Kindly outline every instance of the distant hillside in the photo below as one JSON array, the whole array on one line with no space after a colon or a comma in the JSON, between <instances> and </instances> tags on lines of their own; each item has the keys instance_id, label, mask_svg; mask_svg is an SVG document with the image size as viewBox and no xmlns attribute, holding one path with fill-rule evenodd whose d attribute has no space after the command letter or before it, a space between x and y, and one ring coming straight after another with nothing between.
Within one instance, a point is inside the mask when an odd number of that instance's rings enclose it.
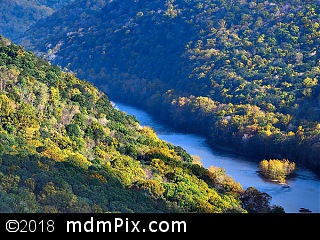
<instances>
[{"instance_id":1,"label":"distant hillside","mask_svg":"<svg viewBox=\"0 0 320 240\"><path fill-rule=\"evenodd\" d=\"M183 148L161 141L152 129L141 126L134 116L130 116L114 108L106 95L90 83L79 79L69 72L62 71L58 66L52 65L19 46L0 36L0 212L17 213L42 212L59 213L82 212L132 212L139 213L157 212L161 213L192 212L224 213L267 212L282 211L282 207L269 205L271 198L268 194L262 193L253 188L244 189L220 168L211 166L208 170L193 162L193 158Z\"/></svg>"},{"instance_id":2,"label":"distant hillside","mask_svg":"<svg viewBox=\"0 0 320 240\"><path fill-rule=\"evenodd\" d=\"M203 134L213 146L225 148L254 157L259 161L265 158L286 158L309 167L320 173L320 88L319 84L320 66L320 4L319 0L242 1L209 0L101 1L77 1L34 26L20 39L20 43L56 64L71 70L80 78L84 78L101 88L112 98L128 102L142 106L160 118L186 130Z\"/></svg>"},{"instance_id":3,"label":"distant hillside","mask_svg":"<svg viewBox=\"0 0 320 240\"><path fill-rule=\"evenodd\" d=\"M32 25L40 19L44 18L52 14L56 10L74 1L75 0L1 0L0 3L0 34L5 36L11 39L16 39L20 35Z\"/></svg>"}]
</instances>

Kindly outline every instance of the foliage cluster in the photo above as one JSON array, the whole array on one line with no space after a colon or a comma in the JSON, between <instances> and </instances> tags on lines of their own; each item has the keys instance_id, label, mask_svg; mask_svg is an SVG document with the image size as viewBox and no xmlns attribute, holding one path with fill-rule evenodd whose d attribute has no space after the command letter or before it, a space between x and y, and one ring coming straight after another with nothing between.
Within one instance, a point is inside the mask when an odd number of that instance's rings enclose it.
<instances>
[{"instance_id":1,"label":"foliage cluster","mask_svg":"<svg viewBox=\"0 0 320 240\"><path fill-rule=\"evenodd\" d=\"M160 118L186 130L204 134L213 146L227 147L232 150L260 159L267 158L290 159L320 172L320 112L319 108L320 92L319 78L320 70L319 56L320 52L320 6L316 0L264 1L189 0L135 1L100 1L88 0L78 1L55 13L55 16L39 22L21 38L20 42L52 62L72 71L80 78L93 82L107 93L110 98L129 102L143 107Z\"/></svg>"},{"instance_id":2,"label":"foliage cluster","mask_svg":"<svg viewBox=\"0 0 320 240\"><path fill-rule=\"evenodd\" d=\"M57 10L70 3L75 0L1 0L0 3L1 14L0 15L0 33L6 37L11 39L15 39L17 38L32 25L41 19L51 15Z\"/></svg>"},{"instance_id":3,"label":"foliage cluster","mask_svg":"<svg viewBox=\"0 0 320 240\"><path fill-rule=\"evenodd\" d=\"M289 162L289 160L285 159L280 160L278 159L272 159L268 160L264 159L259 164L259 169L261 174L268 179L273 180L277 180L283 183L286 181L287 177L293 176L296 170L296 164L293 162Z\"/></svg>"},{"instance_id":4,"label":"foliage cluster","mask_svg":"<svg viewBox=\"0 0 320 240\"><path fill-rule=\"evenodd\" d=\"M61 68L39 58L33 53L28 51L0 36L0 212L42 212L57 213L84 212L161 212L195 212L219 213L232 212L243 213L247 212L242 196L247 192L221 169L206 169L200 165L193 163L193 158L182 148L160 140L151 128L141 126L135 117L115 109L105 94L89 82L77 78L71 73L60 70ZM264 197L263 201L268 205L270 199Z\"/></svg>"}]
</instances>

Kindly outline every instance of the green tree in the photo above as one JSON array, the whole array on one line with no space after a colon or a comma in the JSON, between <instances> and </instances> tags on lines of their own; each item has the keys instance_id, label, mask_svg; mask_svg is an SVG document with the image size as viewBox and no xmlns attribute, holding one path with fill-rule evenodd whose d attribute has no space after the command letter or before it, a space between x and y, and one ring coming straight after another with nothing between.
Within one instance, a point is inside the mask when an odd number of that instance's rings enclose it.
<instances>
[{"instance_id":1,"label":"green tree","mask_svg":"<svg viewBox=\"0 0 320 240\"><path fill-rule=\"evenodd\" d=\"M68 136L73 137L80 137L82 134L81 130L78 124L68 124L67 126L66 124L66 129Z\"/></svg>"}]
</instances>

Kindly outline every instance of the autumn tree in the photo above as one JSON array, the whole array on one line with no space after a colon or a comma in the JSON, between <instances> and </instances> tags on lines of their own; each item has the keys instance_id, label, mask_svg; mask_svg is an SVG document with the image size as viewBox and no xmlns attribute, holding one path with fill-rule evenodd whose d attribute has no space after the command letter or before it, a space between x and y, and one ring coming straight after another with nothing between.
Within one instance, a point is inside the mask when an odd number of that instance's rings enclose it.
<instances>
[{"instance_id":1,"label":"autumn tree","mask_svg":"<svg viewBox=\"0 0 320 240\"><path fill-rule=\"evenodd\" d=\"M277 180L281 182L285 182L286 178L294 173L296 169L296 164L293 162L291 162L287 159L280 160L278 159L272 159L268 160L264 159L259 164L259 169L261 174L265 177L272 180Z\"/></svg>"}]
</instances>

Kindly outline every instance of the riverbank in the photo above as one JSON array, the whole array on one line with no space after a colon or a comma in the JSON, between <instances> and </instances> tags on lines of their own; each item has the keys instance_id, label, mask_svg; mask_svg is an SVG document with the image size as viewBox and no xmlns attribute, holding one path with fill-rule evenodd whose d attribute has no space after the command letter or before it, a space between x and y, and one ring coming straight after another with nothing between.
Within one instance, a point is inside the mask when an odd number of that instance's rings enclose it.
<instances>
[{"instance_id":1,"label":"riverbank","mask_svg":"<svg viewBox=\"0 0 320 240\"><path fill-rule=\"evenodd\" d=\"M267 181L259 176L257 172L258 168L258 163L252 159L238 154L215 149L210 146L205 138L196 134L185 133L181 131L177 131L173 128L155 118L142 109L114 101L115 106L128 114L136 116L142 126L150 126L155 130L159 138L175 145L183 147L190 155L196 155L200 157L204 167L208 168L211 165L223 168L228 174L245 188L253 186L262 192L268 193L272 198L270 203L283 207L286 213L299 213L300 208L308 209L313 212L320 212L319 200L320 192L319 194L320 179L310 170L298 166L297 177L287 180L287 186L273 182Z\"/></svg>"}]
</instances>

